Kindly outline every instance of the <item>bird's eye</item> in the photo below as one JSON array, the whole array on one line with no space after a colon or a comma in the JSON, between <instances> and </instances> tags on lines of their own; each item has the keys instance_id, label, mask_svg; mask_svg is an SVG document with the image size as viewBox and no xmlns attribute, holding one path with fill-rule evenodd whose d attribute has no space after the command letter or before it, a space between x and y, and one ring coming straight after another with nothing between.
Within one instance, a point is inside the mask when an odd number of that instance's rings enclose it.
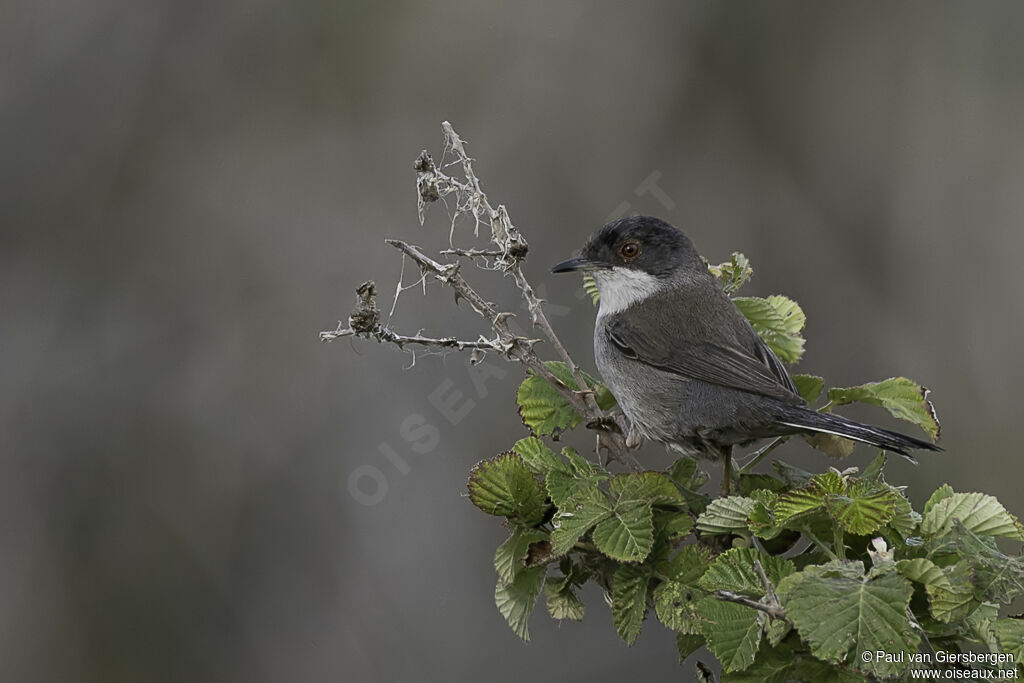
<instances>
[{"instance_id":1,"label":"bird's eye","mask_svg":"<svg viewBox=\"0 0 1024 683\"><path fill-rule=\"evenodd\" d=\"M640 252L640 247L638 243L634 241L630 241L623 244L619 249L619 253L622 258L627 261L632 260L639 256Z\"/></svg>"}]
</instances>

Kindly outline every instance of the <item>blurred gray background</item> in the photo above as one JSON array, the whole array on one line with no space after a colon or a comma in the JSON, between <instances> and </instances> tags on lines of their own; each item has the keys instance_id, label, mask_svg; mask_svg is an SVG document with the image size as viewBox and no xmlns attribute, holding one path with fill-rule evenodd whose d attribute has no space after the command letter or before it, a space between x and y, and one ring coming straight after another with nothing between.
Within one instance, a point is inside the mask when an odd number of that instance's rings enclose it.
<instances>
[{"instance_id":1,"label":"blurred gray background","mask_svg":"<svg viewBox=\"0 0 1024 683\"><path fill-rule=\"evenodd\" d=\"M592 368L590 303L577 297L579 282L547 272L615 212L654 213L684 228L712 262L742 249L757 269L747 294L785 293L799 300L808 316L806 370L841 386L903 373L928 385L943 421L945 453L914 466L892 461L888 473L919 505L939 483L992 493L1022 515L1019 447L1024 245L1024 7L1016 3L380 2L136 0L132 2L38 0L2 4L0 78L0 550L0 662L9 681L401 681L691 678L676 662L673 636L652 619L634 648L621 645L600 594L589 590L586 622L556 625L539 609L529 646L517 641L493 605L492 554L505 532L463 497L468 468L526 435L513 410L519 367L475 385L460 356L413 358L362 340L319 345L316 334L349 314L356 284L373 277L389 300L401 265L385 236L442 249L449 226L442 207L433 206L423 229L417 221L411 161L424 146L440 154L440 121L449 118L468 141L486 188L532 243L526 272L554 306L552 317L581 363ZM485 328L436 287L402 295L393 322L398 331L475 336ZM508 282L482 271L471 275L494 301L513 302ZM436 448L417 448L404 437L426 424L436 428ZM808 448L794 444L784 456L805 466L824 466ZM456 425L437 407L446 400L467 413ZM896 427L878 410L844 413ZM644 461L663 468L668 456L648 447ZM653 175L664 196L636 189ZM866 464L872 453L860 450L843 464Z\"/></svg>"}]
</instances>

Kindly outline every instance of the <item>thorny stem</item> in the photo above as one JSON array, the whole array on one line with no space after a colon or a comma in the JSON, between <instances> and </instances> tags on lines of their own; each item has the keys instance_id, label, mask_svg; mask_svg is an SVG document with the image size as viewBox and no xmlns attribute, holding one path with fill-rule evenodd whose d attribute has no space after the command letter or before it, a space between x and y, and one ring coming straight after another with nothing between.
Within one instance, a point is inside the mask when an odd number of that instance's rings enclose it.
<instances>
[{"instance_id":1,"label":"thorny stem","mask_svg":"<svg viewBox=\"0 0 1024 683\"><path fill-rule=\"evenodd\" d=\"M539 328L560 358L564 361L571 372L588 410L586 417L594 417L601 414L592 392L587 387L582 373L554 331L542 308L542 300L538 298L522 270L521 261L526 252L526 242L512 224L504 205L499 205L496 210L488 200L472 167L472 161L465 150L464 142L448 121L443 121L442 128L452 149L462 163L464 173L474 193L474 213L478 210L488 218L492 231L492 241L503 252L501 258L507 262L506 270L512 274L522 294L534 326ZM521 248L521 255L514 251Z\"/></svg>"}]
</instances>

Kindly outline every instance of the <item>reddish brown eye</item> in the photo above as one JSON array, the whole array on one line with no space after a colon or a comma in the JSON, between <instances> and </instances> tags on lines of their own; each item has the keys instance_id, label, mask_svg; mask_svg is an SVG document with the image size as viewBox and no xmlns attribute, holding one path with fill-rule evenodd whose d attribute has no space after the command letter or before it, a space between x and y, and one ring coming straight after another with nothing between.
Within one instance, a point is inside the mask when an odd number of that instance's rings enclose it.
<instances>
[{"instance_id":1,"label":"reddish brown eye","mask_svg":"<svg viewBox=\"0 0 1024 683\"><path fill-rule=\"evenodd\" d=\"M640 245L636 242L631 241L623 244L619 249L619 253L624 260L634 260L640 253Z\"/></svg>"}]
</instances>

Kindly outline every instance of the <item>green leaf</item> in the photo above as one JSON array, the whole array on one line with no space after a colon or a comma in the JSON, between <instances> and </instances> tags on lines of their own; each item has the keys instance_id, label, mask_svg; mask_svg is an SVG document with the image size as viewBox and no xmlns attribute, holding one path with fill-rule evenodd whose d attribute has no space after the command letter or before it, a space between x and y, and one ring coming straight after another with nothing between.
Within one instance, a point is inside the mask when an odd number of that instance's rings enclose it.
<instances>
[{"instance_id":1,"label":"green leaf","mask_svg":"<svg viewBox=\"0 0 1024 683\"><path fill-rule=\"evenodd\" d=\"M557 620L572 620L579 621L583 619L585 609L583 601L576 594L571 583L563 579L558 579L554 577L548 577L545 587L546 605L551 617Z\"/></svg>"},{"instance_id":2,"label":"green leaf","mask_svg":"<svg viewBox=\"0 0 1024 683\"><path fill-rule=\"evenodd\" d=\"M530 471L535 475L544 477L553 470L563 471L567 473L571 470L568 465L539 439L532 436L519 440L513 447L513 451L520 456Z\"/></svg>"},{"instance_id":3,"label":"green leaf","mask_svg":"<svg viewBox=\"0 0 1024 683\"><path fill-rule=\"evenodd\" d=\"M737 297L733 300L747 318L757 333L779 358L786 363L797 363L804 352L804 339L800 334L806 322L806 317L799 305L788 297L775 295L766 298L752 297Z\"/></svg>"},{"instance_id":4,"label":"green leaf","mask_svg":"<svg viewBox=\"0 0 1024 683\"><path fill-rule=\"evenodd\" d=\"M1024 541L1024 530L1016 519L992 496L980 493L955 493L932 503L921 524L921 533L927 538L935 538L943 536L950 532L956 519L967 529L978 536L1002 536Z\"/></svg>"},{"instance_id":5,"label":"green leaf","mask_svg":"<svg viewBox=\"0 0 1024 683\"><path fill-rule=\"evenodd\" d=\"M806 374L796 374L791 377L801 397L810 405L817 401L820 396L824 386L824 380L822 377Z\"/></svg>"},{"instance_id":6,"label":"green leaf","mask_svg":"<svg viewBox=\"0 0 1024 683\"><path fill-rule=\"evenodd\" d=\"M772 491L762 490L754 492L755 503L748 517L748 528L757 537L766 540L775 539L783 530L782 526L778 524L773 511L779 496Z\"/></svg>"},{"instance_id":7,"label":"green leaf","mask_svg":"<svg viewBox=\"0 0 1024 683\"><path fill-rule=\"evenodd\" d=\"M660 472L646 471L615 475L610 482L610 489L612 496L621 502L628 501L639 501L659 505L676 505L683 506L686 502L683 496L667 475Z\"/></svg>"},{"instance_id":8,"label":"green leaf","mask_svg":"<svg viewBox=\"0 0 1024 683\"><path fill-rule=\"evenodd\" d=\"M510 451L488 460L481 461L471 470L468 485L470 501L487 514L506 517L527 526L533 526L542 520L547 509L546 496L520 456Z\"/></svg>"},{"instance_id":9,"label":"green leaf","mask_svg":"<svg viewBox=\"0 0 1024 683\"><path fill-rule=\"evenodd\" d=\"M787 559L768 555L752 548L735 548L717 556L699 582L700 587L710 592L718 590L726 590L757 598L764 596L766 592L763 583L754 566L754 560L759 561L773 586L778 584L781 579L796 571L794 563Z\"/></svg>"},{"instance_id":10,"label":"green leaf","mask_svg":"<svg viewBox=\"0 0 1024 683\"><path fill-rule=\"evenodd\" d=\"M948 498L954 495L954 490L947 484L942 484L929 498L924 507L924 513L928 514L934 506L936 504L943 499Z\"/></svg>"},{"instance_id":11,"label":"green leaf","mask_svg":"<svg viewBox=\"0 0 1024 683\"><path fill-rule=\"evenodd\" d=\"M497 550L494 557L494 564L500 582L508 584L513 582L519 573L526 570L525 562L531 543L547 540L547 533L533 529L525 530L520 527L514 527L511 535Z\"/></svg>"},{"instance_id":12,"label":"green leaf","mask_svg":"<svg viewBox=\"0 0 1024 683\"><path fill-rule=\"evenodd\" d=\"M931 614L937 620L944 623L954 623L963 619L978 606L979 602L975 596L975 590L972 584L974 577L974 571L968 562L963 560L941 570L946 581L940 581L926 586L926 591L928 595Z\"/></svg>"},{"instance_id":13,"label":"green leaf","mask_svg":"<svg viewBox=\"0 0 1024 683\"><path fill-rule=\"evenodd\" d=\"M722 663L724 672L740 671L750 666L754 661L761 640L763 624L763 613L745 606L708 597L702 600L696 605L701 618L701 630L707 641L708 648Z\"/></svg>"},{"instance_id":14,"label":"green leaf","mask_svg":"<svg viewBox=\"0 0 1024 683\"><path fill-rule=\"evenodd\" d=\"M610 558L624 562L639 562L645 559L653 547L653 514L650 504L641 501L629 500L617 503L609 516L603 519L594 527L593 534L594 543L601 552Z\"/></svg>"},{"instance_id":15,"label":"green leaf","mask_svg":"<svg viewBox=\"0 0 1024 683\"><path fill-rule=\"evenodd\" d=\"M705 644L703 636L683 633L677 633L676 639L677 643L677 649L679 657L679 663L682 665L688 658L692 654Z\"/></svg>"},{"instance_id":16,"label":"green leaf","mask_svg":"<svg viewBox=\"0 0 1024 683\"><path fill-rule=\"evenodd\" d=\"M896 675L902 671L904 665L882 661L863 662L860 656L864 651L916 652L919 636L911 627L906 613L913 590L911 585L899 572L889 571L870 578L864 575L864 565L860 562L835 561L824 565L810 567L784 578L776 589L787 615L817 658L836 663L842 662L880 677Z\"/></svg>"},{"instance_id":17,"label":"green leaf","mask_svg":"<svg viewBox=\"0 0 1024 683\"><path fill-rule=\"evenodd\" d=\"M578 425L582 419L569 402L550 384L542 377L532 374L523 381L517 392L517 402L523 422L536 435L553 435ZM583 372L585 383L595 391L595 399L603 411L614 406L614 398L606 387L590 376ZM579 389L571 371L565 363L550 360L544 364L564 385L573 390Z\"/></svg>"},{"instance_id":18,"label":"green leaf","mask_svg":"<svg viewBox=\"0 0 1024 683\"><path fill-rule=\"evenodd\" d=\"M655 590L653 595L655 610L659 620L669 629L682 633L694 635L700 633L700 618L696 611L696 604L708 596L706 592L687 583L676 581L663 581Z\"/></svg>"},{"instance_id":19,"label":"green leaf","mask_svg":"<svg viewBox=\"0 0 1024 683\"><path fill-rule=\"evenodd\" d=\"M828 496L844 493L846 488L840 476L832 471L812 477L804 487L781 495L775 506L774 512L777 524L784 525L795 518L805 516L811 513L823 510Z\"/></svg>"},{"instance_id":20,"label":"green leaf","mask_svg":"<svg viewBox=\"0 0 1024 683\"><path fill-rule=\"evenodd\" d=\"M692 586L697 586L698 581L704 574L710 565L710 551L700 545L689 545L683 547L670 559L665 563L658 566L658 571L665 575L668 579Z\"/></svg>"},{"instance_id":21,"label":"green leaf","mask_svg":"<svg viewBox=\"0 0 1024 683\"><path fill-rule=\"evenodd\" d=\"M659 509L654 511L655 540L656 544L670 543L681 539L688 535L693 528L695 522L693 517L688 512L677 512Z\"/></svg>"},{"instance_id":22,"label":"green leaf","mask_svg":"<svg viewBox=\"0 0 1024 683\"><path fill-rule=\"evenodd\" d=\"M729 497L716 499L709 504L707 508L697 519L697 529L703 533L712 535L727 534L748 534L747 518L755 503L753 498L737 496Z\"/></svg>"},{"instance_id":23,"label":"green leaf","mask_svg":"<svg viewBox=\"0 0 1024 683\"><path fill-rule=\"evenodd\" d=\"M622 564L615 572L613 580L612 603L613 620L618 633L628 645L632 645L638 636L646 613L648 584L651 577L650 568L642 565L634 565Z\"/></svg>"},{"instance_id":24,"label":"green leaf","mask_svg":"<svg viewBox=\"0 0 1024 683\"><path fill-rule=\"evenodd\" d=\"M901 539L904 543L913 536L922 519L921 515L913 510L909 501L902 494L898 494L894 510L893 518L889 521L889 526L899 534Z\"/></svg>"},{"instance_id":25,"label":"green leaf","mask_svg":"<svg viewBox=\"0 0 1024 683\"><path fill-rule=\"evenodd\" d=\"M520 572L512 583L506 584L500 581L496 584L495 595L495 602L499 610L517 636L525 641L529 641L528 621L544 582L545 572L546 567L538 567Z\"/></svg>"},{"instance_id":26,"label":"green leaf","mask_svg":"<svg viewBox=\"0 0 1024 683\"><path fill-rule=\"evenodd\" d=\"M721 284L726 294L731 296L752 277L753 271L746 256L738 251L733 253L730 261L716 265L708 265L709 270Z\"/></svg>"},{"instance_id":27,"label":"green leaf","mask_svg":"<svg viewBox=\"0 0 1024 683\"><path fill-rule=\"evenodd\" d=\"M929 599L930 610L933 617L944 623L950 623L964 618L976 604L971 583L971 573L965 562L953 567L942 569L927 558L916 558L897 561L896 565L899 572L909 579L924 586Z\"/></svg>"},{"instance_id":28,"label":"green leaf","mask_svg":"<svg viewBox=\"0 0 1024 683\"><path fill-rule=\"evenodd\" d=\"M1015 662L1019 665L1024 662L1024 619L1018 617L997 620L994 625L994 629L1002 650L1004 653L1012 655Z\"/></svg>"},{"instance_id":29,"label":"green leaf","mask_svg":"<svg viewBox=\"0 0 1024 683\"><path fill-rule=\"evenodd\" d=\"M875 532L893 518L899 495L887 486L865 481L856 481L849 485L845 494L834 494L826 497L826 507L831 517L839 523L845 531L859 535L867 535Z\"/></svg>"},{"instance_id":30,"label":"green leaf","mask_svg":"<svg viewBox=\"0 0 1024 683\"><path fill-rule=\"evenodd\" d=\"M843 405L855 402L866 403L882 407L895 417L915 424L934 440L938 438L940 431L940 425L931 402L927 400L928 390L909 379L902 377L897 377L878 382L874 382L852 387L829 389L828 398L834 405Z\"/></svg>"},{"instance_id":31,"label":"green leaf","mask_svg":"<svg viewBox=\"0 0 1024 683\"><path fill-rule=\"evenodd\" d=\"M552 550L557 556L568 552L583 535L598 523L611 515L613 508L611 501L594 485L574 495L559 510L552 519L553 530L551 534Z\"/></svg>"},{"instance_id":32,"label":"green leaf","mask_svg":"<svg viewBox=\"0 0 1024 683\"><path fill-rule=\"evenodd\" d=\"M558 508L565 507L567 500L581 491L596 487L599 482L609 479L611 475L579 455L572 447L565 447L562 452L569 462L567 469L552 469L544 481L548 494Z\"/></svg>"}]
</instances>

